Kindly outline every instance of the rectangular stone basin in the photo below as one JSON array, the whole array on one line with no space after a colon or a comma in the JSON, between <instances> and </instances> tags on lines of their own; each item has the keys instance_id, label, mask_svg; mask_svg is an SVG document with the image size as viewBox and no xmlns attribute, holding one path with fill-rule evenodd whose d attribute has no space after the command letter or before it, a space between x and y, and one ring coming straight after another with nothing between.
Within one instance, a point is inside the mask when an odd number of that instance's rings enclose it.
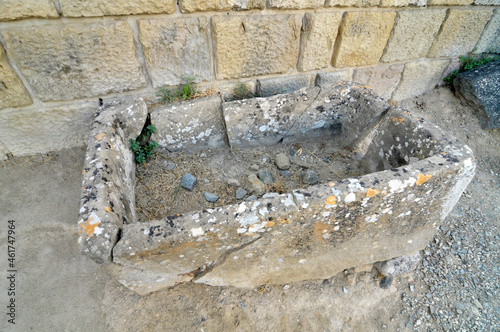
<instances>
[{"instance_id":1,"label":"rectangular stone basin","mask_svg":"<svg viewBox=\"0 0 500 332\"><path fill-rule=\"evenodd\" d=\"M83 173L83 191L78 225L81 250L99 263L110 263L121 283L141 295L188 281L218 286L255 287L265 284L281 284L310 279L329 278L344 269L411 254L424 248L459 198L474 175L475 163L472 152L467 146L424 119L397 107L392 107L366 87L347 82L334 85L303 89L289 94L224 103L216 96L148 110L142 99L122 100L103 106L98 110L91 131ZM234 149L316 139L355 151L367 175L319 184L287 193L232 205L175 215L143 223L136 223L134 200L135 167L132 154L128 148L128 139L138 136L149 114L158 131L153 138L161 148L171 150L200 149L228 144Z\"/></svg>"}]
</instances>

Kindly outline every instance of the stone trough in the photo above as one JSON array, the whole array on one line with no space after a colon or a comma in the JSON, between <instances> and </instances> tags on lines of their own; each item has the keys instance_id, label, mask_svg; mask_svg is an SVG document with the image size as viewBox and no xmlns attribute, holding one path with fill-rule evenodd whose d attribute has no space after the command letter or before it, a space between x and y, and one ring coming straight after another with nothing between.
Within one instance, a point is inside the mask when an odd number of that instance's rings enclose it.
<instances>
[{"instance_id":1,"label":"stone trough","mask_svg":"<svg viewBox=\"0 0 500 332\"><path fill-rule=\"evenodd\" d=\"M437 126L398 107L392 107L368 88L347 82L333 85L303 89L289 94L224 103L217 96L149 109L142 99L121 100L105 105L98 110L91 130L83 173L83 191L78 224L80 245L83 253L100 263L111 263L120 282L141 295L188 281L218 286L255 287L265 284L280 284L310 279L327 278L347 268L370 264L412 254L426 246L443 220L454 206L474 175L475 163L472 151L460 141L441 131ZM367 174L299 189L286 194L267 195L255 201L169 216L163 219L140 223L136 222L134 197L135 167L127 142L141 132L148 115L158 130L153 138L163 149L176 150L205 148L230 144L233 149L315 139L354 150Z\"/></svg>"}]
</instances>

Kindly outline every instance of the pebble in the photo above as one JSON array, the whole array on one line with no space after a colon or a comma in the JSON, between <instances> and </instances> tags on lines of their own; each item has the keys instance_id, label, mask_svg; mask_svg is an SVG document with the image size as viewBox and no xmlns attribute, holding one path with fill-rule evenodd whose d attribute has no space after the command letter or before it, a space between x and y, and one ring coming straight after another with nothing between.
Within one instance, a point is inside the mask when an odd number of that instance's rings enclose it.
<instances>
[{"instance_id":1,"label":"pebble","mask_svg":"<svg viewBox=\"0 0 500 332\"><path fill-rule=\"evenodd\" d=\"M192 175L188 173L185 173L181 180L181 187L182 187L188 190L192 191L197 182L197 178Z\"/></svg>"},{"instance_id":2,"label":"pebble","mask_svg":"<svg viewBox=\"0 0 500 332\"><path fill-rule=\"evenodd\" d=\"M176 164L172 162L168 162L167 166L167 170L173 170L176 166Z\"/></svg>"},{"instance_id":3,"label":"pebble","mask_svg":"<svg viewBox=\"0 0 500 332\"><path fill-rule=\"evenodd\" d=\"M280 153L275 156L275 163L279 170L288 170L290 167L290 161L288 157L283 153Z\"/></svg>"},{"instance_id":4,"label":"pebble","mask_svg":"<svg viewBox=\"0 0 500 332\"><path fill-rule=\"evenodd\" d=\"M257 177L265 184L270 184L274 182L274 180L270 172L266 171L260 171L257 173Z\"/></svg>"},{"instance_id":5,"label":"pebble","mask_svg":"<svg viewBox=\"0 0 500 332\"><path fill-rule=\"evenodd\" d=\"M235 179L230 178L228 179L227 180L227 184L232 187L238 187L240 186L240 182L239 181Z\"/></svg>"},{"instance_id":6,"label":"pebble","mask_svg":"<svg viewBox=\"0 0 500 332\"><path fill-rule=\"evenodd\" d=\"M238 188L236 191L235 196L235 198L239 200L244 198L246 196L247 192L246 190L242 188Z\"/></svg>"},{"instance_id":7,"label":"pebble","mask_svg":"<svg viewBox=\"0 0 500 332\"><path fill-rule=\"evenodd\" d=\"M254 174L252 174L248 176L246 184L247 189L252 193L258 196L262 196L265 192L266 188L264 183Z\"/></svg>"},{"instance_id":8,"label":"pebble","mask_svg":"<svg viewBox=\"0 0 500 332\"><path fill-rule=\"evenodd\" d=\"M211 193L205 192L203 194L206 200L210 202L215 203L219 198L220 197L216 195Z\"/></svg>"},{"instance_id":9,"label":"pebble","mask_svg":"<svg viewBox=\"0 0 500 332\"><path fill-rule=\"evenodd\" d=\"M291 172L287 171L281 171L280 173L282 177L291 177L293 174Z\"/></svg>"},{"instance_id":10,"label":"pebble","mask_svg":"<svg viewBox=\"0 0 500 332\"><path fill-rule=\"evenodd\" d=\"M306 184L313 185L317 183L318 183L318 176L316 172L312 170L308 170L301 173L302 181Z\"/></svg>"},{"instance_id":11,"label":"pebble","mask_svg":"<svg viewBox=\"0 0 500 332\"><path fill-rule=\"evenodd\" d=\"M381 279L380 283L380 287L383 289L389 289L389 288L391 285L393 280L393 276L385 276Z\"/></svg>"},{"instance_id":12,"label":"pebble","mask_svg":"<svg viewBox=\"0 0 500 332\"><path fill-rule=\"evenodd\" d=\"M255 195L253 195L249 196L246 200L247 201L251 201L256 200L259 198Z\"/></svg>"},{"instance_id":13,"label":"pebble","mask_svg":"<svg viewBox=\"0 0 500 332\"><path fill-rule=\"evenodd\" d=\"M253 164L248 168L253 171L257 171L259 168L260 167L256 164Z\"/></svg>"}]
</instances>

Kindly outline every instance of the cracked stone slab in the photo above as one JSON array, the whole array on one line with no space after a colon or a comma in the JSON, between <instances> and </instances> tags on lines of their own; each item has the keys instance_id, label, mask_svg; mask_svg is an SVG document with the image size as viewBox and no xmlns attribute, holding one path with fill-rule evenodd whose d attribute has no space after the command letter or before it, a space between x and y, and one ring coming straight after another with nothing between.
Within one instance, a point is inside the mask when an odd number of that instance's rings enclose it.
<instances>
[{"instance_id":1,"label":"cracked stone slab","mask_svg":"<svg viewBox=\"0 0 500 332\"><path fill-rule=\"evenodd\" d=\"M135 139L140 133L147 118L147 107L143 99L122 99L103 106L97 110L90 132L83 172L82 191L78 222L78 242L82 252L99 263L107 263L111 261L111 252L118 238L118 234L123 224L136 221L135 212L135 170L134 157L129 147L129 139Z\"/></svg>"}]
</instances>

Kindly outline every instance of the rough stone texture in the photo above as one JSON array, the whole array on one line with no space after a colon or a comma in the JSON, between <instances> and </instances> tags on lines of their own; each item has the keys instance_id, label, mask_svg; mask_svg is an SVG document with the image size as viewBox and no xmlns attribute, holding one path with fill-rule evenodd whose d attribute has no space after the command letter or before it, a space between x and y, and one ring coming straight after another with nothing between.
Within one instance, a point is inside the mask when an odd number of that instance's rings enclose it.
<instances>
[{"instance_id":1,"label":"rough stone texture","mask_svg":"<svg viewBox=\"0 0 500 332\"><path fill-rule=\"evenodd\" d=\"M151 111L151 122L158 130L152 135L152 139L158 143L158 147L172 151L199 149L203 149L209 147L217 147L224 144L225 133L223 121L221 113L221 101L219 97L215 96L200 98L175 104L163 105L157 107Z\"/></svg>"},{"instance_id":2,"label":"rough stone texture","mask_svg":"<svg viewBox=\"0 0 500 332\"><path fill-rule=\"evenodd\" d=\"M342 18L342 13L307 13L304 15L302 27L300 53L297 67L299 71L306 71L315 70L328 67L330 62L338 30L339 24Z\"/></svg>"},{"instance_id":3,"label":"rough stone texture","mask_svg":"<svg viewBox=\"0 0 500 332\"><path fill-rule=\"evenodd\" d=\"M419 95L439 84L442 74L446 69L450 61L446 59L441 60L436 60L416 62L409 62L405 64L401 80L392 97L396 101L398 101Z\"/></svg>"},{"instance_id":4,"label":"rough stone texture","mask_svg":"<svg viewBox=\"0 0 500 332\"><path fill-rule=\"evenodd\" d=\"M0 3L0 21L6 21L27 18L35 17L44 18L55 18L60 17L54 5L53 1L49 0L26 0L22 1L16 0L2 0Z\"/></svg>"},{"instance_id":5,"label":"rough stone texture","mask_svg":"<svg viewBox=\"0 0 500 332\"><path fill-rule=\"evenodd\" d=\"M353 79L352 69L348 69L344 70L339 70L330 72L318 73L316 76L315 82L315 86L320 86L325 85L336 84L343 81L352 81Z\"/></svg>"},{"instance_id":6,"label":"rough stone texture","mask_svg":"<svg viewBox=\"0 0 500 332\"><path fill-rule=\"evenodd\" d=\"M247 10L254 9L265 9L266 5L266 0L209 0L205 1L193 0L180 0L179 5L181 12L185 12L210 11Z\"/></svg>"},{"instance_id":7,"label":"rough stone texture","mask_svg":"<svg viewBox=\"0 0 500 332\"><path fill-rule=\"evenodd\" d=\"M368 65L377 63L382 55L383 51L391 32L396 14L395 12L347 12L340 26L339 40L337 49L334 54L332 63L334 67L350 67Z\"/></svg>"},{"instance_id":8,"label":"rough stone texture","mask_svg":"<svg viewBox=\"0 0 500 332\"><path fill-rule=\"evenodd\" d=\"M266 188L264 183L254 174L250 174L247 179L245 185L249 192L256 195L257 196L262 196L265 192Z\"/></svg>"},{"instance_id":9,"label":"rough stone texture","mask_svg":"<svg viewBox=\"0 0 500 332\"><path fill-rule=\"evenodd\" d=\"M500 128L500 61L496 61L466 72L459 74L453 82L457 96L478 112L481 122L482 129L489 129Z\"/></svg>"},{"instance_id":10,"label":"rough stone texture","mask_svg":"<svg viewBox=\"0 0 500 332\"><path fill-rule=\"evenodd\" d=\"M303 9L310 8L314 9L323 7L323 6L325 2L324 0L269 0L268 2L269 8L284 9Z\"/></svg>"},{"instance_id":11,"label":"rough stone texture","mask_svg":"<svg viewBox=\"0 0 500 332\"><path fill-rule=\"evenodd\" d=\"M371 120L388 108L387 104L378 97L374 96L370 89L350 83L345 83L321 87L305 88L286 95L281 95L265 98L260 98L224 103L223 108L229 142L232 147L272 145L280 141L287 143L301 141L320 137L324 140L329 138L333 141L340 141L347 146L360 136L360 131L352 127L365 128Z\"/></svg>"},{"instance_id":12,"label":"rough stone texture","mask_svg":"<svg viewBox=\"0 0 500 332\"><path fill-rule=\"evenodd\" d=\"M385 276L394 276L405 273L411 272L418 262L420 261L421 257L420 253L418 251L410 255L397 257L384 261L380 262L376 262L374 265L381 274Z\"/></svg>"},{"instance_id":13,"label":"rough stone texture","mask_svg":"<svg viewBox=\"0 0 500 332\"><path fill-rule=\"evenodd\" d=\"M192 191L197 182L197 178L192 175L188 173L185 173L181 180L181 184L180 182L181 187L182 187L190 191Z\"/></svg>"},{"instance_id":14,"label":"rough stone texture","mask_svg":"<svg viewBox=\"0 0 500 332\"><path fill-rule=\"evenodd\" d=\"M8 150L0 140L0 161L2 161L8 159L8 156L10 152Z\"/></svg>"},{"instance_id":15,"label":"rough stone texture","mask_svg":"<svg viewBox=\"0 0 500 332\"><path fill-rule=\"evenodd\" d=\"M493 5L500 5L500 0L474 0L474 4L477 5L484 5L488 6Z\"/></svg>"},{"instance_id":16,"label":"rough stone texture","mask_svg":"<svg viewBox=\"0 0 500 332\"><path fill-rule=\"evenodd\" d=\"M354 72L354 81L371 87L373 91L385 99L390 99L395 89L400 81L402 72L404 68L404 64L396 64L392 65L380 65L375 67L362 69L356 69Z\"/></svg>"},{"instance_id":17,"label":"rough stone texture","mask_svg":"<svg viewBox=\"0 0 500 332\"><path fill-rule=\"evenodd\" d=\"M112 1L106 0L59 0L61 11L63 16L73 17L90 16L124 15L151 14L170 13L174 13L176 9L176 4L175 0L116 0Z\"/></svg>"},{"instance_id":18,"label":"rough stone texture","mask_svg":"<svg viewBox=\"0 0 500 332\"><path fill-rule=\"evenodd\" d=\"M182 84L182 77L192 77L197 81L207 81L211 79L211 59L208 41L208 22L206 18L202 17L201 18L161 19L148 19L138 21L139 29L139 37L143 47L146 64L147 69L153 83L153 86L158 87L165 85L173 85Z\"/></svg>"},{"instance_id":19,"label":"rough stone texture","mask_svg":"<svg viewBox=\"0 0 500 332\"><path fill-rule=\"evenodd\" d=\"M6 148L15 156L37 154L77 146L85 145L88 134L97 105L97 102L83 102L76 103L74 102L69 104L34 106L29 107L25 109L16 109L0 111L0 140L4 143Z\"/></svg>"},{"instance_id":20,"label":"rough stone texture","mask_svg":"<svg viewBox=\"0 0 500 332\"><path fill-rule=\"evenodd\" d=\"M327 5L327 7L333 7L337 6L344 7L375 7L379 5L380 1L381 0L328 0Z\"/></svg>"},{"instance_id":21,"label":"rough stone texture","mask_svg":"<svg viewBox=\"0 0 500 332\"><path fill-rule=\"evenodd\" d=\"M0 109L4 108L25 106L31 104L32 100L21 80L11 66L9 61L2 47L0 47Z\"/></svg>"},{"instance_id":22,"label":"rough stone texture","mask_svg":"<svg viewBox=\"0 0 500 332\"><path fill-rule=\"evenodd\" d=\"M290 161L287 155L283 153L280 153L275 156L275 163L279 170L286 170L290 168Z\"/></svg>"},{"instance_id":23,"label":"rough stone texture","mask_svg":"<svg viewBox=\"0 0 500 332\"><path fill-rule=\"evenodd\" d=\"M448 17L445 20L441 28L441 31L436 38L427 56L432 57L455 56L465 55L473 49L491 15L492 10L472 10L450 9Z\"/></svg>"},{"instance_id":24,"label":"rough stone texture","mask_svg":"<svg viewBox=\"0 0 500 332\"><path fill-rule=\"evenodd\" d=\"M495 9L493 15L483 31L481 36L476 46L474 53L480 53L491 52L500 54L500 9ZM500 1L497 1L497 5L500 5Z\"/></svg>"},{"instance_id":25,"label":"rough stone texture","mask_svg":"<svg viewBox=\"0 0 500 332\"><path fill-rule=\"evenodd\" d=\"M296 75L294 76L289 76L273 78L263 79L258 79L256 86L256 95L260 97L266 97L281 94L286 94L306 87L310 87L314 85L315 75Z\"/></svg>"},{"instance_id":26,"label":"rough stone texture","mask_svg":"<svg viewBox=\"0 0 500 332\"><path fill-rule=\"evenodd\" d=\"M112 257L112 250L118 238L122 224L136 222L135 207L135 168L134 157L129 147L129 140L138 136L143 128L147 115L147 106L141 97L135 100L128 99L115 101L99 108L94 119L88 138L87 151L83 171L82 193L78 221L78 242L82 252L101 264L110 262Z\"/></svg>"},{"instance_id":27,"label":"rough stone texture","mask_svg":"<svg viewBox=\"0 0 500 332\"><path fill-rule=\"evenodd\" d=\"M145 86L146 82L142 69L136 55L132 30L126 22L119 21L88 24L59 24L52 26L37 26L21 29L4 30L2 33L5 40L8 54L17 65L30 84L36 95L44 101L55 100L68 100L102 95L113 92L119 92L136 89Z\"/></svg>"},{"instance_id":28,"label":"rough stone texture","mask_svg":"<svg viewBox=\"0 0 500 332\"><path fill-rule=\"evenodd\" d=\"M257 75L288 73L296 67L298 57L301 22L301 16L293 15L253 16L212 16L212 29L216 58L216 73L217 79L223 79L247 77Z\"/></svg>"},{"instance_id":29,"label":"rough stone texture","mask_svg":"<svg viewBox=\"0 0 500 332\"><path fill-rule=\"evenodd\" d=\"M396 23L381 60L383 62L394 62L415 59L425 57L428 52L446 14L446 9L439 9L429 10L422 11L399 11L396 19Z\"/></svg>"},{"instance_id":30,"label":"rough stone texture","mask_svg":"<svg viewBox=\"0 0 500 332\"><path fill-rule=\"evenodd\" d=\"M444 6L463 5L468 5L472 4L474 0L428 0L427 4L431 6L434 5Z\"/></svg>"},{"instance_id":31,"label":"rough stone texture","mask_svg":"<svg viewBox=\"0 0 500 332\"><path fill-rule=\"evenodd\" d=\"M416 6L420 7L428 5L427 4L427 0L381 0L379 6L382 7L399 7Z\"/></svg>"}]
</instances>

